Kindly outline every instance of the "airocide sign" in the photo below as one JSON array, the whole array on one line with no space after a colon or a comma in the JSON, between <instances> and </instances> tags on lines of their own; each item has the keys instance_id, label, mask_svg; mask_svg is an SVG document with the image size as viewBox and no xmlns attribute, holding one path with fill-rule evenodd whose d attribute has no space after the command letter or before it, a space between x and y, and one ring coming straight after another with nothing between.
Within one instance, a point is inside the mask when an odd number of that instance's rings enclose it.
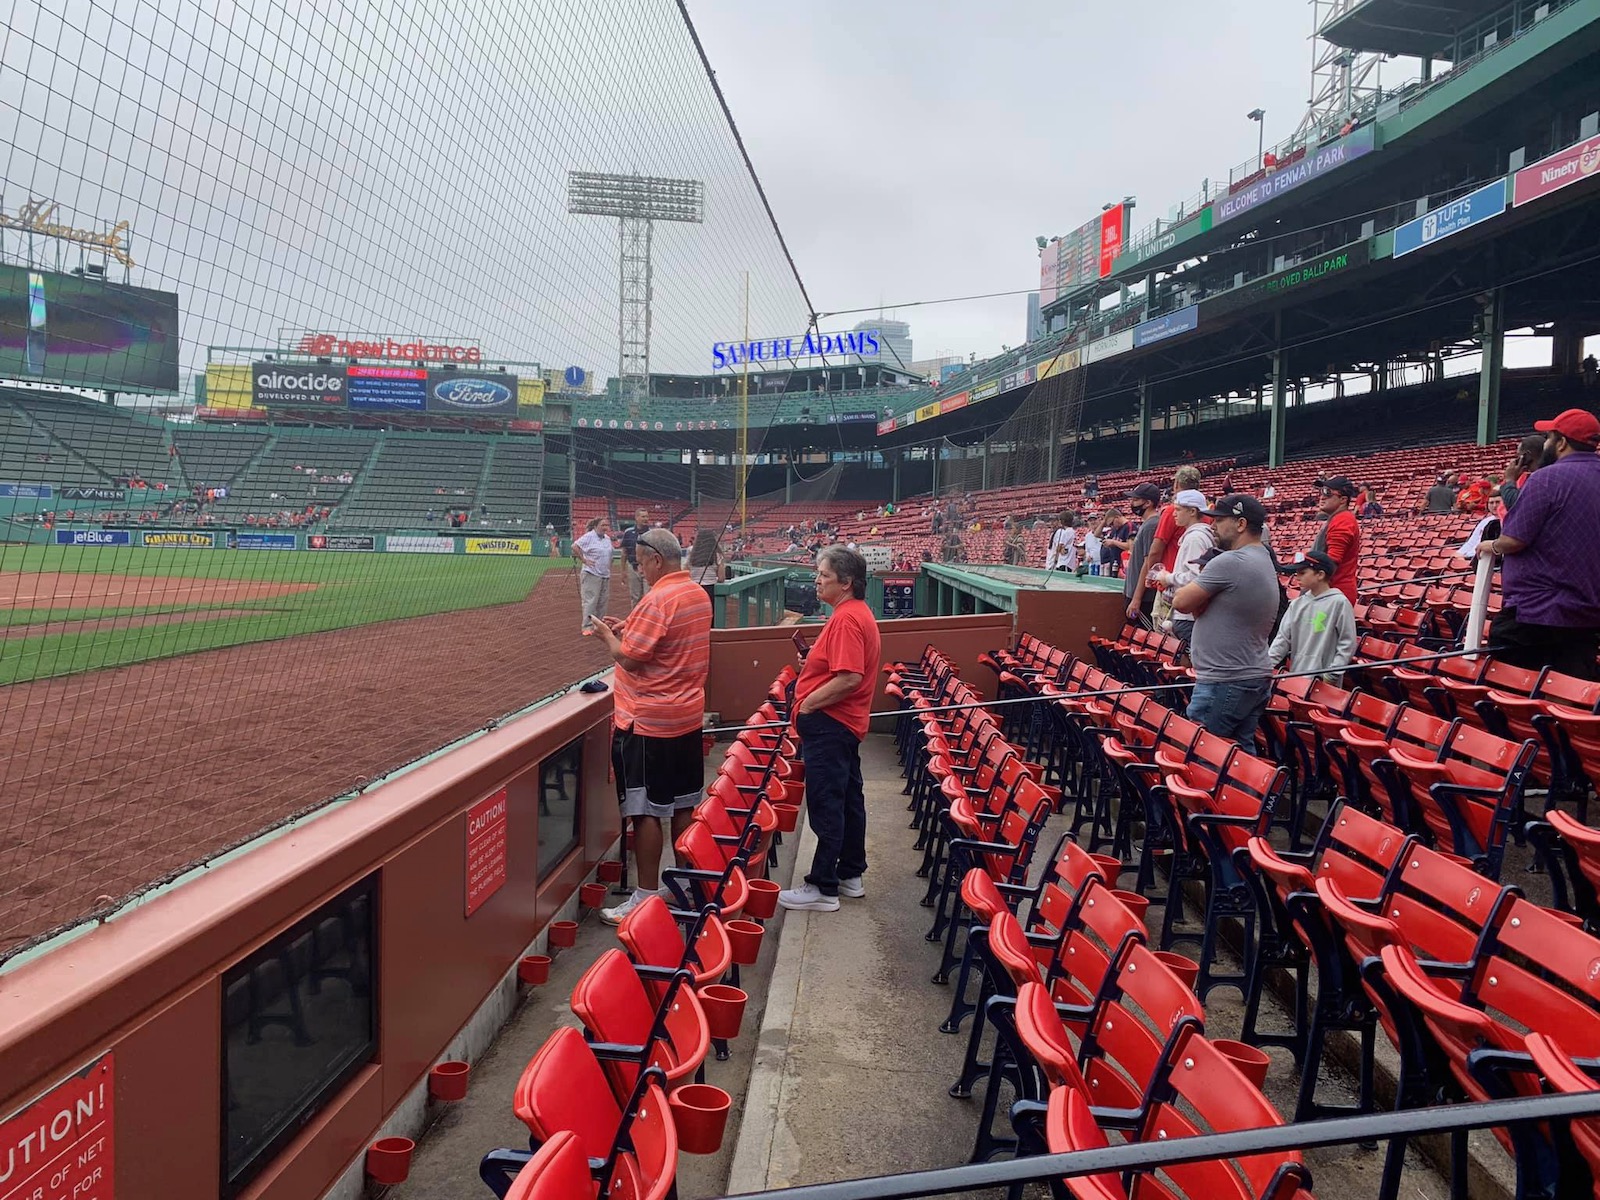
<instances>
[{"instance_id":1,"label":"airocide sign","mask_svg":"<svg viewBox=\"0 0 1600 1200\"><path fill-rule=\"evenodd\" d=\"M507 789L501 789L468 809L466 827L465 860L465 915L471 917L507 880Z\"/></svg>"},{"instance_id":2,"label":"airocide sign","mask_svg":"<svg viewBox=\"0 0 1600 1200\"><path fill-rule=\"evenodd\" d=\"M0 1200L114 1200L114 1059L109 1051L23 1109L0 1121Z\"/></svg>"},{"instance_id":3,"label":"airocide sign","mask_svg":"<svg viewBox=\"0 0 1600 1200\"><path fill-rule=\"evenodd\" d=\"M343 369L324 365L295 365L270 362L252 364L252 405L259 407L334 407L345 405L346 377Z\"/></svg>"}]
</instances>

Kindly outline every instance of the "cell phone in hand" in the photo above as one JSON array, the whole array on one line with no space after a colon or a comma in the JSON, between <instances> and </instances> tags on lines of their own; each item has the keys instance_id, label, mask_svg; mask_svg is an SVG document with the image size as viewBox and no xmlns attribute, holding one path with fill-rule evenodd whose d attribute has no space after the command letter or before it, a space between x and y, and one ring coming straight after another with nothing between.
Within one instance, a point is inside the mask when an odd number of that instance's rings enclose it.
<instances>
[{"instance_id":1,"label":"cell phone in hand","mask_svg":"<svg viewBox=\"0 0 1600 1200\"><path fill-rule=\"evenodd\" d=\"M798 654L802 660L808 655L810 648L810 644L802 633L796 632L792 639Z\"/></svg>"}]
</instances>

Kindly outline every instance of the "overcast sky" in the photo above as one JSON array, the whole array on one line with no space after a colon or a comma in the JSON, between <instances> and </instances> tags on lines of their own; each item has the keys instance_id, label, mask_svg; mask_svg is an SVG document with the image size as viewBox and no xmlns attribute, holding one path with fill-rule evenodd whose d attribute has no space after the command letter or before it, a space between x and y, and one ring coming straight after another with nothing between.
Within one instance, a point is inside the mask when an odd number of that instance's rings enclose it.
<instances>
[{"instance_id":1,"label":"overcast sky","mask_svg":"<svg viewBox=\"0 0 1600 1200\"><path fill-rule=\"evenodd\" d=\"M1243 114L1264 107L1268 145L1294 132L1309 97L1311 8L1294 0L1244 0L1236 4L1141 0L1135 4L1073 4L1016 0L818 0L802 5L730 0L689 0L689 7L816 306L830 310L1034 287L1039 269L1034 236L1065 234L1126 194L1136 195L1135 230L1256 153L1257 129ZM1024 340L1026 297L897 310L912 326L916 354L992 352Z\"/></svg>"},{"instance_id":2,"label":"overcast sky","mask_svg":"<svg viewBox=\"0 0 1600 1200\"><path fill-rule=\"evenodd\" d=\"M742 334L744 276L750 275L752 337L801 333L807 314L672 0L477 0L470 5L288 0L14 0L0 47L0 189L9 211L29 195L59 201L61 220L93 228L129 220L139 261L131 281L180 293L186 367L202 366L208 345L271 347L303 330L478 341L492 357L614 373L617 359L617 236L614 222L567 213L567 171L636 171L705 181L705 224L657 225L651 367L659 371L709 371L712 341ZM1074 5L1055 0L903 0L688 0L692 15L816 309L877 309L911 322L916 355L993 353L1024 340L1027 290L1038 285L1037 235L1064 235L1125 195L1136 195L1135 232L1255 156L1257 130L1244 113L1264 107L1269 146L1293 133L1310 90L1310 4L1290 0L1198 5L1186 0ZM916 307L909 303L1006 290L1004 298ZM846 329L871 311L826 318L824 329ZM1383 82L1399 84L1408 64L1394 63Z\"/></svg>"}]
</instances>

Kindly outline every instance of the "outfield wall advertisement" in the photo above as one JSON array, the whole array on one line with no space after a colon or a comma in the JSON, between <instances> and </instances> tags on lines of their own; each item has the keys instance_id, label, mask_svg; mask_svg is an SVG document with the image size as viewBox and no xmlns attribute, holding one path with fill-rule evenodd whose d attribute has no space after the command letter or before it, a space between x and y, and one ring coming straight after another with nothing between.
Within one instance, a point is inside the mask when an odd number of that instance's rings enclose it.
<instances>
[{"instance_id":1,"label":"outfield wall advertisement","mask_svg":"<svg viewBox=\"0 0 1600 1200\"><path fill-rule=\"evenodd\" d=\"M141 531L141 545L152 548L175 548L214 549L217 545L217 536L216 532L186 531L167 531Z\"/></svg>"},{"instance_id":2,"label":"outfield wall advertisement","mask_svg":"<svg viewBox=\"0 0 1600 1200\"><path fill-rule=\"evenodd\" d=\"M520 381L516 375L494 372L443 370L397 365L349 365L261 362L251 365L250 396L253 407L276 408L336 408L366 412L427 413L511 418L517 414Z\"/></svg>"},{"instance_id":3,"label":"outfield wall advertisement","mask_svg":"<svg viewBox=\"0 0 1600 1200\"><path fill-rule=\"evenodd\" d=\"M510 538L468 537L464 540L466 553L470 555L532 555L532 538Z\"/></svg>"},{"instance_id":4,"label":"outfield wall advertisement","mask_svg":"<svg viewBox=\"0 0 1600 1200\"><path fill-rule=\"evenodd\" d=\"M290 533L269 533L241 532L234 535L232 542L234 548L245 550L293 550L297 548L296 534Z\"/></svg>"},{"instance_id":5,"label":"outfield wall advertisement","mask_svg":"<svg viewBox=\"0 0 1600 1200\"><path fill-rule=\"evenodd\" d=\"M407 553L450 554L455 553L455 539L451 537L438 537L407 535L396 535L385 538L385 550L390 552Z\"/></svg>"},{"instance_id":6,"label":"outfield wall advertisement","mask_svg":"<svg viewBox=\"0 0 1600 1200\"><path fill-rule=\"evenodd\" d=\"M319 551L373 551L377 549L377 539L375 535L315 534L307 537L307 549Z\"/></svg>"}]
</instances>

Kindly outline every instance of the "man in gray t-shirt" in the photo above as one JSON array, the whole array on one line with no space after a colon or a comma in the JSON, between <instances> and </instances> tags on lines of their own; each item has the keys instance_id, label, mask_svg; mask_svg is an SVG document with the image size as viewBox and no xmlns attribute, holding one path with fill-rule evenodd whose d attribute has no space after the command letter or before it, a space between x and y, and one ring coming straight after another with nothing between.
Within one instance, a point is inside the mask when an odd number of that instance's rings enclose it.
<instances>
[{"instance_id":1,"label":"man in gray t-shirt","mask_svg":"<svg viewBox=\"0 0 1600 1200\"><path fill-rule=\"evenodd\" d=\"M1213 517L1217 539L1224 552L1208 562L1196 580L1180 589L1174 599L1174 609L1197 615L1189 654L1197 677L1186 715L1216 735L1250 746L1271 688L1271 664L1268 647L1278 608L1278 581L1271 556L1261 542L1267 513L1253 495L1223 496L1206 515Z\"/></svg>"},{"instance_id":2,"label":"man in gray t-shirt","mask_svg":"<svg viewBox=\"0 0 1600 1200\"><path fill-rule=\"evenodd\" d=\"M1155 484L1139 484L1127 496L1130 509L1139 524L1132 540L1127 546L1129 558L1124 584L1124 597L1128 601L1127 618L1134 621L1138 612L1148 616L1152 608L1155 590L1146 589L1144 603L1137 607L1132 603L1140 573L1144 570L1157 525L1161 494Z\"/></svg>"}]
</instances>

